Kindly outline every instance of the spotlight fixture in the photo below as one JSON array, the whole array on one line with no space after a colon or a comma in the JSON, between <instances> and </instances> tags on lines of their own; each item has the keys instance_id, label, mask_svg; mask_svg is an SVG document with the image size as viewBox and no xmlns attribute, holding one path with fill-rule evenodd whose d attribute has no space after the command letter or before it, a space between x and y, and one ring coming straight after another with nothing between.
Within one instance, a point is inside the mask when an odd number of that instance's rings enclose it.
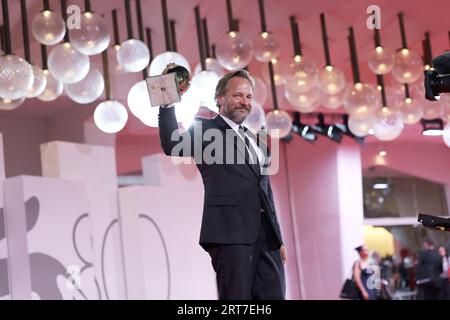
<instances>
[{"instance_id":1,"label":"spotlight fixture","mask_svg":"<svg viewBox=\"0 0 450 320\"><path fill-rule=\"evenodd\" d=\"M333 125L329 125L325 124L324 120L324 116L323 113L319 113L318 116L318 123L314 125L311 126L314 131L319 134L326 136L332 140L339 143L342 140L343 136L343 132L335 126Z\"/></svg>"},{"instance_id":2,"label":"spotlight fixture","mask_svg":"<svg viewBox=\"0 0 450 320\"><path fill-rule=\"evenodd\" d=\"M429 120L421 119L421 123L423 128L422 134L425 136L439 136L443 135L443 123L442 119L435 119Z\"/></svg>"},{"instance_id":3,"label":"spotlight fixture","mask_svg":"<svg viewBox=\"0 0 450 320\"><path fill-rule=\"evenodd\" d=\"M293 115L294 119L292 127L292 131L297 134L302 138L307 141L312 143L313 142L317 140L317 136L313 129L308 125L306 124L301 123L300 116L300 112L294 112Z\"/></svg>"}]
</instances>

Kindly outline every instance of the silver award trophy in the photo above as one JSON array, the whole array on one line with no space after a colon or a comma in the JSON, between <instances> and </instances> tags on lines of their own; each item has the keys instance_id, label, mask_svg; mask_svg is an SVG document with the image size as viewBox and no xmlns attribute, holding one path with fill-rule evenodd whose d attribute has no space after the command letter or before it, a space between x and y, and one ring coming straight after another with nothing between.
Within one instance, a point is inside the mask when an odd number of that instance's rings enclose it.
<instances>
[{"instance_id":1,"label":"silver award trophy","mask_svg":"<svg viewBox=\"0 0 450 320\"><path fill-rule=\"evenodd\" d=\"M183 93L186 92L190 84L190 74L188 70L182 66L171 63L166 66L166 67L162 73L162 75L149 77L146 80L150 101L152 107L161 106L167 106L180 101Z\"/></svg>"}]
</instances>

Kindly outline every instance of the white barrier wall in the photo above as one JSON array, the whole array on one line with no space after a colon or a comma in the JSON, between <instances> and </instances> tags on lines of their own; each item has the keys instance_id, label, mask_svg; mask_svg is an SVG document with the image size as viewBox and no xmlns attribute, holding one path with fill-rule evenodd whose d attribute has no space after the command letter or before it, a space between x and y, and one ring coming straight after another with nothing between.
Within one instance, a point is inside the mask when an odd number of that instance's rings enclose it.
<instances>
[{"instance_id":1,"label":"white barrier wall","mask_svg":"<svg viewBox=\"0 0 450 320\"><path fill-rule=\"evenodd\" d=\"M121 188L119 192L122 237L124 249L124 259L128 297L134 299L217 299L217 292L214 272L211 265L209 255L198 245L202 214L203 194L203 186L200 175L194 165L185 165L177 166L172 163L171 158L159 154L143 158L143 170L148 186L136 186Z\"/></svg>"},{"instance_id":2,"label":"white barrier wall","mask_svg":"<svg viewBox=\"0 0 450 320\"><path fill-rule=\"evenodd\" d=\"M12 299L44 299L48 300L71 299L98 299L99 295L95 283L94 274L91 264L93 260L92 246L90 240L91 236L90 219L90 207L83 183L48 178L24 176L5 179L6 236L8 247L8 256L7 261L10 279L10 295Z\"/></svg>"},{"instance_id":3,"label":"white barrier wall","mask_svg":"<svg viewBox=\"0 0 450 320\"><path fill-rule=\"evenodd\" d=\"M114 148L56 141L41 145L42 170L45 177L52 177L72 181L79 181L84 183L91 210L92 226L92 237L94 253L94 265L96 277L101 291L101 299L126 299L122 254L118 218L117 178Z\"/></svg>"}]
</instances>

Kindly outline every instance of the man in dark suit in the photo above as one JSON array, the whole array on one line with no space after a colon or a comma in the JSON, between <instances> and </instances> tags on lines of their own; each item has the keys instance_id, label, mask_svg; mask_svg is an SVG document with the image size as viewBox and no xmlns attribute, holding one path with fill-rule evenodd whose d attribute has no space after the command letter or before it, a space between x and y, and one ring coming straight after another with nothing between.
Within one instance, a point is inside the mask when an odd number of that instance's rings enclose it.
<instances>
[{"instance_id":1,"label":"man in dark suit","mask_svg":"<svg viewBox=\"0 0 450 320\"><path fill-rule=\"evenodd\" d=\"M440 276L442 272L442 261L439 253L435 250L433 242L429 239L425 239L423 243L423 249L419 253L418 261L416 267L416 282L418 290L417 300L435 300L439 299L442 285L442 280Z\"/></svg>"},{"instance_id":2,"label":"man in dark suit","mask_svg":"<svg viewBox=\"0 0 450 320\"><path fill-rule=\"evenodd\" d=\"M197 119L187 132L179 132L174 107L160 108L159 119L159 129L161 145L166 155L179 156L192 156L203 179L205 193L202 223L200 237L200 245L209 253L216 276L219 299L285 299L285 285L284 264L287 258L276 214L270 182L265 170L268 162L268 149L260 140L242 125L250 112L253 95L253 80L245 69L224 75L217 85L215 95L220 114L213 119Z\"/></svg>"}]
</instances>

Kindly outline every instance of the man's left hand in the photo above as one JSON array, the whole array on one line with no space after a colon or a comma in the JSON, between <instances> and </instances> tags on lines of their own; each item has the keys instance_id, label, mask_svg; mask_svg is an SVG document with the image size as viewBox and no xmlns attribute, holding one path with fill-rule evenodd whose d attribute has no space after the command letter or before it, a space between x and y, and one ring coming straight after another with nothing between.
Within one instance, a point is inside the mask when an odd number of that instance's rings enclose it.
<instances>
[{"instance_id":1,"label":"man's left hand","mask_svg":"<svg viewBox=\"0 0 450 320\"><path fill-rule=\"evenodd\" d=\"M283 244L280 248L280 254L284 265L287 261L287 251L285 246Z\"/></svg>"}]
</instances>

